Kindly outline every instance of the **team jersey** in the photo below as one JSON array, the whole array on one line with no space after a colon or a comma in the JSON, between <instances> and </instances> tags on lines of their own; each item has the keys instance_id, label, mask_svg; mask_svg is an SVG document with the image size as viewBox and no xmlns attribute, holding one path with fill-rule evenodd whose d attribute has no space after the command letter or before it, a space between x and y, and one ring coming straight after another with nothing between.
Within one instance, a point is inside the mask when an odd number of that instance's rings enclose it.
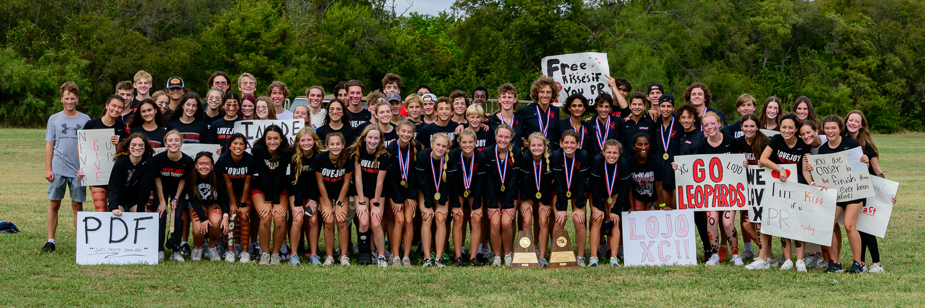
<instances>
[{"instance_id":1,"label":"team jersey","mask_svg":"<svg viewBox=\"0 0 925 308\"><path fill-rule=\"evenodd\" d=\"M128 137L129 134L126 130L126 126L120 118L116 118L114 123L112 126L108 126L103 123L102 118L96 118L89 121L84 125L83 129L87 130L92 129L114 129L114 135L117 136L119 141L123 140Z\"/></svg>"},{"instance_id":2,"label":"team jersey","mask_svg":"<svg viewBox=\"0 0 925 308\"><path fill-rule=\"evenodd\" d=\"M118 206L123 206L123 211L129 211L131 207L137 206L136 211L145 211L144 207L148 203L150 195L155 189L154 180L157 175L157 170L153 158L146 154L141 158L138 164L133 164L128 154L118 157L113 165L107 192L107 201L110 210L118 209Z\"/></svg>"},{"instance_id":3,"label":"team jersey","mask_svg":"<svg viewBox=\"0 0 925 308\"><path fill-rule=\"evenodd\" d=\"M359 163L360 170L353 169L357 172L360 172L363 188L363 196L372 200L375 196L375 191L377 186L383 186L380 197L389 197L388 190L384 183L380 183L378 177L380 173L385 173L387 177L391 167L391 162L388 152L383 153L377 158L374 153L370 154L366 148L361 149L357 149L357 153L350 156L349 163ZM359 156L358 162L357 155Z\"/></svg>"},{"instance_id":4,"label":"team jersey","mask_svg":"<svg viewBox=\"0 0 925 308\"><path fill-rule=\"evenodd\" d=\"M535 161L531 153L527 151L522 154L517 163L520 176L520 199L525 200L537 200L543 204L550 205L553 189L552 185L553 177L551 170L548 169L548 164L543 157L539 161ZM540 198L536 198L537 192L541 193Z\"/></svg>"},{"instance_id":5,"label":"team jersey","mask_svg":"<svg viewBox=\"0 0 925 308\"><path fill-rule=\"evenodd\" d=\"M214 186L210 181L199 176L195 176L192 183L187 183L188 188L184 195L189 205L197 214L201 223L209 219L207 211L212 204L219 204L222 214L226 214L230 212L229 206L229 201L224 180L221 175L212 173L216 176Z\"/></svg>"},{"instance_id":6,"label":"team jersey","mask_svg":"<svg viewBox=\"0 0 925 308\"><path fill-rule=\"evenodd\" d=\"M726 133L732 136L737 139L740 138L744 137L744 131L742 131L741 126L741 120L730 125L726 126L721 129L721 131Z\"/></svg>"},{"instance_id":7,"label":"team jersey","mask_svg":"<svg viewBox=\"0 0 925 308\"><path fill-rule=\"evenodd\" d=\"M209 130L209 124L203 120L199 119L195 119L190 123L184 123L180 119L176 119L167 123L167 131L176 130L180 132L185 143L205 143Z\"/></svg>"},{"instance_id":8,"label":"team jersey","mask_svg":"<svg viewBox=\"0 0 925 308\"><path fill-rule=\"evenodd\" d=\"M385 185L391 189L390 196L393 202L398 203L402 203L408 199L416 200L418 188L417 172L414 171L417 154L423 150L423 148L420 143L414 142L414 147L410 147L410 143L404 147L399 148L399 142L392 142L387 148L389 155L391 169L387 174L387 179ZM400 184L404 181L407 186L407 188ZM406 170L401 170L403 165ZM399 162L400 159L404 161Z\"/></svg>"},{"instance_id":9,"label":"team jersey","mask_svg":"<svg viewBox=\"0 0 925 308\"><path fill-rule=\"evenodd\" d=\"M280 195L285 192L289 185L287 179L288 166L291 161L291 153L286 149L281 148L277 150L277 154L275 160L266 146L258 144L252 148L253 168L252 188L260 190L264 193L266 200L276 204L280 204Z\"/></svg>"},{"instance_id":10,"label":"team jersey","mask_svg":"<svg viewBox=\"0 0 925 308\"><path fill-rule=\"evenodd\" d=\"M161 180L161 185L165 200L169 200L176 196L180 180L186 178L190 173L194 171L194 159L180 151L180 158L176 161L170 160L168 151L164 151L154 156L154 162L158 172L158 176Z\"/></svg>"},{"instance_id":11,"label":"team jersey","mask_svg":"<svg viewBox=\"0 0 925 308\"><path fill-rule=\"evenodd\" d=\"M351 127L357 128L361 126L370 122L372 115L367 109L363 108L360 112L355 113L347 109L343 110L347 113L349 113L350 123Z\"/></svg>"},{"instance_id":12,"label":"team jersey","mask_svg":"<svg viewBox=\"0 0 925 308\"><path fill-rule=\"evenodd\" d=\"M593 157L602 152L603 144L608 140L616 140L621 141L621 130L624 125L624 121L622 117L616 116L609 116L607 120L602 121L596 116L585 121L585 125L588 129L588 137L589 139L584 142L591 143L582 148L587 151L590 157Z\"/></svg>"},{"instance_id":13,"label":"team jersey","mask_svg":"<svg viewBox=\"0 0 925 308\"><path fill-rule=\"evenodd\" d=\"M486 154L475 149L469 158L465 158L462 149L457 148L449 152L449 164L448 169L456 169L455 175L450 182L454 184L450 185L456 190L455 195L467 198L473 198L472 209L480 209L486 185L490 185L490 178L487 177ZM460 198L452 198L449 203L454 207L461 207ZM470 186L466 187L467 177ZM468 197L464 192L469 189Z\"/></svg>"},{"instance_id":14,"label":"team jersey","mask_svg":"<svg viewBox=\"0 0 925 308\"><path fill-rule=\"evenodd\" d=\"M316 132L325 147L327 143L325 143L327 135L334 133L341 133L345 139L344 141L345 149L348 144L352 144L353 137L354 133L354 129L350 126L346 124L342 125L340 129L336 129L331 128L330 123L323 126L316 130Z\"/></svg>"},{"instance_id":15,"label":"team jersey","mask_svg":"<svg viewBox=\"0 0 925 308\"><path fill-rule=\"evenodd\" d=\"M349 179L345 177L350 173L352 174L354 165L349 159L345 159L343 165L339 166L330 159L330 152L321 152L312 161L311 168L321 174L323 183L319 183L319 196L321 196L321 187L324 187L328 199L335 200L339 200L345 181L349 182ZM342 152L341 155L347 155Z\"/></svg>"},{"instance_id":16,"label":"team jersey","mask_svg":"<svg viewBox=\"0 0 925 308\"><path fill-rule=\"evenodd\" d=\"M630 187L630 174L625 160L621 157L613 164L608 164L603 154L599 154L592 159L589 182L589 189L591 193L591 201L593 206L599 210L606 211L606 206L605 199L610 198L616 199L610 213L620 214L624 209L628 210L627 194Z\"/></svg>"},{"instance_id":17,"label":"team jersey","mask_svg":"<svg viewBox=\"0 0 925 308\"><path fill-rule=\"evenodd\" d=\"M661 121L658 121L654 132L654 142L650 141L650 148L654 149L653 153L655 157L662 165L665 175L664 180L666 189L673 190L674 186L674 173L671 167L671 163L674 162L674 157L681 154L681 133L682 129L676 118L666 127ZM664 154L669 154L666 160Z\"/></svg>"},{"instance_id":18,"label":"team jersey","mask_svg":"<svg viewBox=\"0 0 925 308\"><path fill-rule=\"evenodd\" d=\"M743 154L744 152L748 161L749 165L758 165L758 161L760 158L761 151L757 155L751 151L751 147L748 143L746 138L743 134L743 137L735 139L739 143L739 147ZM768 142L759 139L756 132L755 140L752 142L759 142L758 148L763 150L766 146Z\"/></svg>"},{"instance_id":19,"label":"team jersey","mask_svg":"<svg viewBox=\"0 0 925 308\"><path fill-rule=\"evenodd\" d=\"M236 118L233 120L228 120L223 117L215 121L210 125L207 140L209 144L219 144L223 153L227 152L228 148L228 143L232 135L235 133L234 128L236 122L240 120L240 118Z\"/></svg>"},{"instance_id":20,"label":"team jersey","mask_svg":"<svg viewBox=\"0 0 925 308\"><path fill-rule=\"evenodd\" d=\"M129 129L129 133L133 133L138 132L144 135L148 138L150 143L152 147L163 147L164 141L167 131L165 127L158 126L154 130L150 131L145 130L142 126L136 126Z\"/></svg>"},{"instance_id":21,"label":"team jersey","mask_svg":"<svg viewBox=\"0 0 925 308\"><path fill-rule=\"evenodd\" d=\"M576 199L575 208L583 208L586 200L584 194L588 175L590 168L590 160L585 150L577 149L572 158L567 158L562 148L550 154L550 166L553 172L554 184L554 188L558 197L555 206L558 211L565 211L568 207L568 199L573 198ZM572 179L567 178L570 174Z\"/></svg>"},{"instance_id":22,"label":"team jersey","mask_svg":"<svg viewBox=\"0 0 925 308\"><path fill-rule=\"evenodd\" d=\"M486 157L487 178L491 180L491 185L486 186L485 190L488 202L488 208L499 208L499 204L502 209L509 209L514 208L514 201L518 198L519 178L517 164L518 160L522 157L520 150L512 145L509 146L510 150L506 151L505 154L498 154L497 145L488 146L483 152Z\"/></svg>"},{"instance_id":23,"label":"team jersey","mask_svg":"<svg viewBox=\"0 0 925 308\"><path fill-rule=\"evenodd\" d=\"M559 117L559 108L551 105L544 111L537 103L531 103L518 109L516 116L522 121L521 135L524 139L528 138L530 134L541 131L549 142L550 147L550 151L557 149L559 136L557 135L558 131L556 127Z\"/></svg>"},{"instance_id":24,"label":"team jersey","mask_svg":"<svg viewBox=\"0 0 925 308\"><path fill-rule=\"evenodd\" d=\"M739 142L734 138L728 134L720 132L717 132L723 136L721 143L715 147L711 145L708 138L706 138L700 143L696 153L699 154L720 154L741 153L743 152Z\"/></svg>"},{"instance_id":25,"label":"team jersey","mask_svg":"<svg viewBox=\"0 0 925 308\"><path fill-rule=\"evenodd\" d=\"M635 200L643 202L653 202L658 200L656 185L660 184L663 179L664 172L660 163L649 154L643 163L639 163L635 156L627 157L626 163L630 176L632 193Z\"/></svg>"},{"instance_id":26,"label":"team jersey","mask_svg":"<svg viewBox=\"0 0 925 308\"><path fill-rule=\"evenodd\" d=\"M430 143L433 135L437 133L446 133L450 139L450 147L452 148L455 144L455 129L459 124L452 121L448 121L448 124L444 126L439 126L436 122L429 124L424 125L421 131L417 136L417 141L422 144L426 148L430 148Z\"/></svg>"},{"instance_id":27,"label":"team jersey","mask_svg":"<svg viewBox=\"0 0 925 308\"><path fill-rule=\"evenodd\" d=\"M588 128L584 122L577 123L578 127L577 131L572 125L572 118L567 118L558 121L556 129L559 140L557 142L561 141L561 137L564 132L568 130L574 130L578 136L578 141L579 149L583 149L590 148L593 146L590 135L592 131Z\"/></svg>"},{"instance_id":28,"label":"team jersey","mask_svg":"<svg viewBox=\"0 0 925 308\"><path fill-rule=\"evenodd\" d=\"M433 208L435 201L442 204L455 197L456 190L450 186L450 182L453 178L457 170L449 162L449 157L443 157L443 163L446 164L446 181L442 175L444 171L441 159L433 159L431 149L427 148L419 152L415 164L415 171L417 175L419 191L424 195L424 204L425 208ZM435 194L439 192L439 199L435 200Z\"/></svg>"},{"instance_id":29,"label":"team jersey","mask_svg":"<svg viewBox=\"0 0 925 308\"><path fill-rule=\"evenodd\" d=\"M294 206L305 206L305 200L318 200L318 188L314 169L311 167L313 159L319 155L314 153L311 157L306 157L302 156L301 161L301 167L297 166L294 162L290 163L289 179L288 179L291 186L290 194L294 196ZM297 170L296 168L300 168L302 170Z\"/></svg>"},{"instance_id":30,"label":"team jersey","mask_svg":"<svg viewBox=\"0 0 925 308\"><path fill-rule=\"evenodd\" d=\"M797 164L798 168L798 181L805 184L806 182L803 176L803 172L804 166L802 157L812 151L811 147L803 142L801 138L794 136L793 138L797 140L793 147L789 147L782 135L775 135L770 140L766 146L772 150L769 159L776 164Z\"/></svg>"},{"instance_id":31,"label":"team jersey","mask_svg":"<svg viewBox=\"0 0 925 308\"><path fill-rule=\"evenodd\" d=\"M678 155L688 155L697 154L697 150L701 142L705 139L700 128L696 128L689 132L685 132L682 128L680 131L681 133L679 141L679 151Z\"/></svg>"},{"instance_id":32,"label":"team jersey","mask_svg":"<svg viewBox=\"0 0 925 308\"><path fill-rule=\"evenodd\" d=\"M658 129L658 124L644 116L643 116L637 121L633 121L631 117L625 118L624 125L621 131L621 141L624 147L623 156L628 157L633 156L633 139L638 134L643 134L647 136L650 144L650 146L655 143L656 130Z\"/></svg>"},{"instance_id":33,"label":"team jersey","mask_svg":"<svg viewBox=\"0 0 925 308\"><path fill-rule=\"evenodd\" d=\"M232 153L226 151L220 156L215 165L215 172L220 176L227 175L232 185L232 194L239 196L250 193L249 191L245 192L244 187L248 176L254 176L253 164L254 160L252 155L246 152L243 153L241 159L235 162L231 154Z\"/></svg>"}]
</instances>

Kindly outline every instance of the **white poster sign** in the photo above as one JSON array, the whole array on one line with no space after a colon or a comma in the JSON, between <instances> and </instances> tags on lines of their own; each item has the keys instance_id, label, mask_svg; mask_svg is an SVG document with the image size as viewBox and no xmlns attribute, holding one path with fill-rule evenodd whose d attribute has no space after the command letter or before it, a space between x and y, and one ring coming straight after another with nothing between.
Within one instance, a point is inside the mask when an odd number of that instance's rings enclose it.
<instances>
[{"instance_id":1,"label":"white poster sign","mask_svg":"<svg viewBox=\"0 0 925 308\"><path fill-rule=\"evenodd\" d=\"M213 153L213 159L216 160L218 159L217 151L220 147L220 145L214 144L187 143L186 143L184 143L180 150L183 153L194 159L198 153L203 151ZM153 148L156 154L166 151L168 149L165 147L158 148Z\"/></svg>"},{"instance_id":2,"label":"white poster sign","mask_svg":"<svg viewBox=\"0 0 925 308\"><path fill-rule=\"evenodd\" d=\"M80 169L84 175L80 185L87 186L93 186L108 185L109 179L114 162L113 159L116 152L116 145L112 144L111 138L114 134L114 129L94 129L90 130L80 130L77 132L78 138L78 154L80 162Z\"/></svg>"},{"instance_id":3,"label":"white poster sign","mask_svg":"<svg viewBox=\"0 0 925 308\"><path fill-rule=\"evenodd\" d=\"M748 171L748 176L749 204L750 208L749 215L749 221L753 223L759 223L762 221L763 209L762 205L766 195L770 189L771 182L780 182L780 172L776 170L760 167L756 165L750 165ZM781 164L788 180L796 181L798 169L795 164Z\"/></svg>"},{"instance_id":4,"label":"white poster sign","mask_svg":"<svg viewBox=\"0 0 925 308\"><path fill-rule=\"evenodd\" d=\"M836 191L832 189L825 189L797 183L793 181L782 182L772 181L766 194L763 204L764 211L762 218L761 232L769 235L827 246L831 245L833 230L835 221Z\"/></svg>"},{"instance_id":5,"label":"white poster sign","mask_svg":"<svg viewBox=\"0 0 925 308\"><path fill-rule=\"evenodd\" d=\"M848 155L849 150L837 153L810 155L808 159L812 167L811 172L816 185L828 187L837 191L837 197L839 202L871 197L875 196L873 187L866 167L856 171L851 165Z\"/></svg>"},{"instance_id":6,"label":"white poster sign","mask_svg":"<svg viewBox=\"0 0 925 308\"><path fill-rule=\"evenodd\" d=\"M893 207L892 199L897 195L899 183L878 177L871 177L876 196L867 198L857 220L856 228L860 231L885 239L885 234L890 220ZM844 213L839 218L839 223L844 224Z\"/></svg>"},{"instance_id":7,"label":"white poster sign","mask_svg":"<svg viewBox=\"0 0 925 308\"><path fill-rule=\"evenodd\" d=\"M747 173L743 164L745 160L745 154L722 154L714 155L681 155L674 157L679 169L675 170L677 190L678 209L692 209L696 211L710 211L747 210L749 192L746 188L747 178Z\"/></svg>"},{"instance_id":8,"label":"white poster sign","mask_svg":"<svg viewBox=\"0 0 925 308\"><path fill-rule=\"evenodd\" d=\"M158 263L158 224L157 213L139 213L127 212L118 217L109 212L82 212L78 212L76 251L76 262L80 265L115 264L147 264L154 265Z\"/></svg>"},{"instance_id":9,"label":"white poster sign","mask_svg":"<svg viewBox=\"0 0 925 308\"><path fill-rule=\"evenodd\" d=\"M769 138L779 134L781 133L778 131L766 129L760 129L761 132L765 134Z\"/></svg>"},{"instance_id":10,"label":"white poster sign","mask_svg":"<svg viewBox=\"0 0 925 308\"><path fill-rule=\"evenodd\" d=\"M263 135L263 131L269 126L275 124L281 128L284 136L288 137L289 143L290 145L294 143L295 137L300 129L304 127L304 119L290 119L288 120L243 120L235 122L235 132L244 134L248 141L248 146L252 147L254 143Z\"/></svg>"},{"instance_id":11,"label":"white poster sign","mask_svg":"<svg viewBox=\"0 0 925 308\"><path fill-rule=\"evenodd\" d=\"M607 93L612 95L612 91L609 87L606 75L610 74L606 53L587 52L589 53L580 53L550 56L544 57L541 61L541 67L543 75L553 78L557 83L559 94L555 106L561 106L565 103L565 99L572 94L582 94L593 105L594 100L600 93Z\"/></svg>"},{"instance_id":12,"label":"white poster sign","mask_svg":"<svg viewBox=\"0 0 925 308\"><path fill-rule=\"evenodd\" d=\"M693 265L697 265L697 255L694 219L694 213L690 210L675 210L671 211L636 211L622 214L624 258L626 266L634 266Z\"/></svg>"}]
</instances>

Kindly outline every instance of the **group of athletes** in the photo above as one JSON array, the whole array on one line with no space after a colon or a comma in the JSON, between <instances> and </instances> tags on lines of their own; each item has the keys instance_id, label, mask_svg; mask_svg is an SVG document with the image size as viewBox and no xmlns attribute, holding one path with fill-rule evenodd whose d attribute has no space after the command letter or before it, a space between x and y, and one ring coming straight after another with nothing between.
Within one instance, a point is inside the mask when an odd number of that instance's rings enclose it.
<instances>
[{"instance_id":1,"label":"group of athletes","mask_svg":"<svg viewBox=\"0 0 925 308\"><path fill-rule=\"evenodd\" d=\"M600 94L591 102L580 94L567 97L561 109L553 105L560 93L554 80L540 76L529 88L530 103L517 109L519 91L509 82L498 87L497 112L485 113L488 91L482 87L438 97L426 85L419 86L413 94L401 97L402 78L390 73L382 79L383 89L369 92L358 79L337 84L333 99L322 105L326 92L318 85L304 91L307 102L289 111L282 105L290 93L285 83L273 81L263 96L255 96L256 79L246 72L237 78L239 93L231 90L231 77L218 70L210 77L205 98L186 89L182 78L169 77L165 90L150 94L152 75L140 70L132 81L120 82L105 103L105 113L94 120L76 110L80 90L70 81L60 87L64 110L49 117L46 136L46 178L49 182L48 241L41 251L53 253L59 208L67 187L76 216L86 198L75 150L77 129L113 129L116 154L108 185L89 187L96 211L160 213L159 259L170 248L172 260L218 260L275 264L285 261L298 266L306 257L312 265L350 265L352 252L359 263L410 268L413 245L422 255L424 267L443 267L452 262L447 244L452 238L455 266L510 265L515 234L521 229L534 233L540 266L545 266L550 233L572 221L579 266L598 266L601 257L609 257L609 265L620 266L620 215L626 211L673 210L675 155L745 153L745 163L782 171L780 164L798 164L799 173L779 179L815 185L806 156L844 151L861 146L871 175L883 177L864 113L855 110L842 117L832 114L819 120L808 97L797 97L789 114L775 96L760 103L747 93L738 97L735 105L741 121L728 125L722 112L710 107L712 96L707 86L694 82L683 93L685 104L678 106L658 83L645 88L646 93L634 92L627 79L606 77L614 95ZM817 253L807 253L801 242L781 238L782 253L775 257L769 235L760 233L760 224L749 223L747 211L696 212L695 220L708 267L720 264L728 246L731 263L753 269L806 270L811 267L840 272L841 233L838 223L830 246ZM845 212L844 225L854 260L847 272L883 272L875 237L854 228L864 199L838 203L836 217ZM279 126L269 125L253 143L233 129L236 121L259 119L303 119L306 124L291 142ZM221 144L217 152L199 152L193 158L180 151L184 143ZM870 249L873 264L867 269L864 251ZM780 132L769 138L762 130ZM739 254L739 233L745 249ZM318 247L323 232L324 251ZM468 230L470 247L464 247ZM757 256L751 243L758 242ZM192 249L187 240L193 234Z\"/></svg>"}]
</instances>

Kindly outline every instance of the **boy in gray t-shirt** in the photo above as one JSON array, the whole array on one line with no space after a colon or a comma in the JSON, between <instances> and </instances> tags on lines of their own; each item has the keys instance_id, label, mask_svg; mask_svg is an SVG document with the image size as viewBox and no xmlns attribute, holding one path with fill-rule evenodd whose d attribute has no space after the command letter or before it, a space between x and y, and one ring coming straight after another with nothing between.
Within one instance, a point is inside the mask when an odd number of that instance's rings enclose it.
<instances>
[{"instance_id":1,"label":"boy in gray t-shirt","mask_svg":"<svg viewBox=\"0 0 925 308\"><path fill-rule=\"evenodd\" d=\"M76 229L77 212L82 210L86 195L85 187L81 185L78 177L79 163L77 153L77 131L83 129L84 125L90 120L88 116L75 110L78 102L79 89L75 83L67 81L60 88L63 110L51 116L46 127L45 163L46 167L45 178L49 183L48 196L50 203L46 223L48 234L48 241L40 251L45 252L55 252L55 235L58 222L58 212L66 189L70 190L71 203L74 216L74 224Z\"/></svg>"}]
</instances>

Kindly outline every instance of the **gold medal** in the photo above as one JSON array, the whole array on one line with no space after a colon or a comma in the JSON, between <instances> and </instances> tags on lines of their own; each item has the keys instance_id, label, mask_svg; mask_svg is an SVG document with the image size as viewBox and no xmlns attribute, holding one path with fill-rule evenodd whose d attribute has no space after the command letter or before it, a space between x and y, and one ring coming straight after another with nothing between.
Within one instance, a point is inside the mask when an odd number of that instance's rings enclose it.
<instances>
[{"instance_id":1,"label":"gold medal","mask_svg":"<svg viewBox=\"0 0 925 308\"><path fill-rule=\"evenodd\" d=\"M609 196L607 200L608 205L609 204L613 203L613 199L612 196Z\"/></svg>"},{"instance_id":2,"label":"gold medal","mask_svg":"<svg viewBox=\"0 0 925 308\"><path fill-rule=\"evenodd\" d=\"M440 200L441 195L440 192L436 192L434 195L434 199L436 200Z\"/></svg>"},{"instance_id":3,"label":"gold medal","mask_svg":"<svg viewBox=\"0 0 925 308\"><path fill-rule=\"evenodd\" d=\"M567 190L566 195L567 198L571 198L571 194L570 190Z\"/></svg>"},{"instance_id":4,"label":"gold medal","mask_svg":"<svg viewBox=\"0 0 925 308\"><path fill-rule=\"evenodd\" d=\"M669 159L669 155L668 153L664 153L662 157L663 157L664 160L668 160Z\"/></svg>"},{"instance_id":5,"label":"gold medal","mask_svg":"<svg viewBox=\"0 0 925 308\"><path fill-rule=\"evenodd\" d=\"M405 180L401 180L400 184L405 188L408 188L408 182Z\"/></svg>"},{"instance_id":6,"label":"gold medal","mask_svg":"<svg viewBox=\"0 0 925 308\"><path fill-rule=\"evenodd\" d=\"M500 187L500 191L503 192L505 191L505 185L501 185Z\"/></svg>"},{"instance_id":7,"label":"gold medal","mask_svg":"<svg viewBox=\"0 0 925 308\"><path fill-rule=\"evenodd\" d=\"M539 192L538 191L535 195L536 199L540 199L542 198L542 194Z\"/></svg>"},{"instance_id":8,"label":"gold medal","mask_svg":"<svg viewBox=\"0 0 925 308\"><path fill-rule=\"evenodd\" d=\"M463 194L463 197L466 198L469 196L470 192L470 190L468 189L466 189Z\"/></svg>"}]
</instances>

